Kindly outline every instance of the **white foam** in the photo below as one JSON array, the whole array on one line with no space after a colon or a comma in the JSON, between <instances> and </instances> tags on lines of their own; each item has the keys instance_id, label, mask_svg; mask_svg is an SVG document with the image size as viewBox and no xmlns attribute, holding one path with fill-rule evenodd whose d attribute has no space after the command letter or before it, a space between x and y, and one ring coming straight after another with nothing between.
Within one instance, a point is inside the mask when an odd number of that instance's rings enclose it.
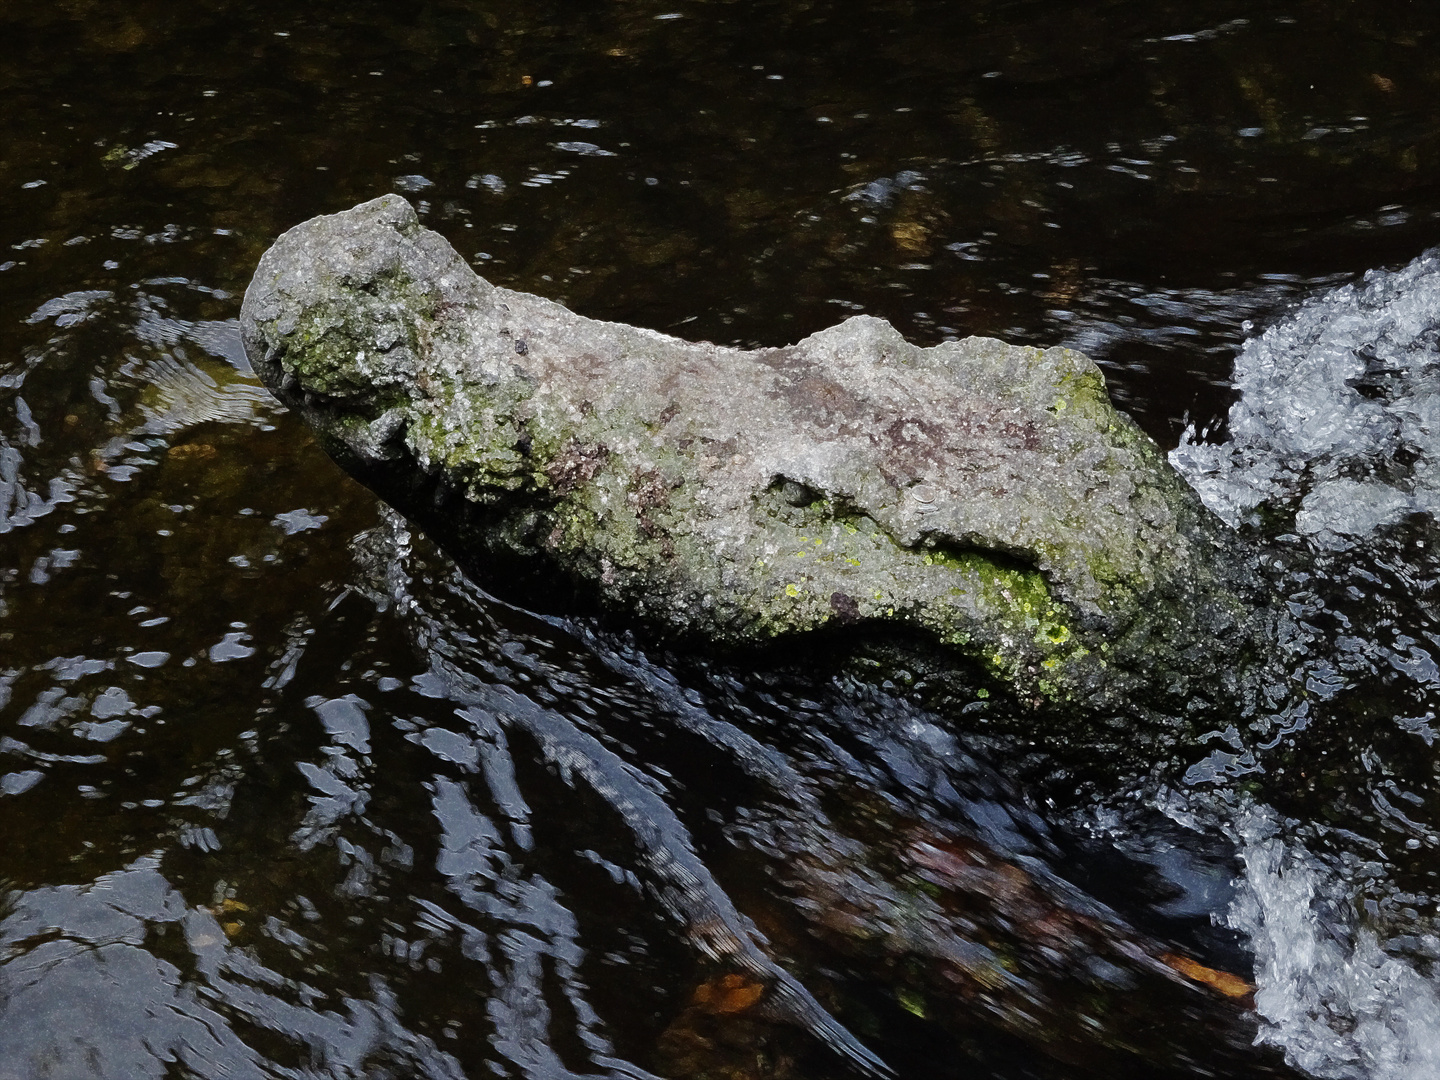
<instances>
[{"instance_id":1,"label":"white foam","mask_svg":"<svg viewBox=\"0 0 1440 1080\"><path fill-rule=\"evenodd\" d=\"M1235 364L1234 383L1242 395L1229 414L1229 440L1221 445L1201 443L1191 429L1170 458L1214 512L1233 525L1249 520L1261 506L1299 511L1301 531L1359 534L1415 511L1435 513L1440 505L1440 258L1431 252L1396 272L1370 271L1363 280L1308 301L1285 320L1247 342Z\"/></svg>"},{"instance_id":2,"label":"white foam","mask_svg":"<svg viewBox=\"0 0 1440 1080\"><path fill-rule=\"evenodd\" d=\"M1295 520L1296 531L1303 534L1316 534L1327 528L1334 532L1349 535L1363 535L1382 525L1391 524L1400 520L1416 506L1411 496L1386 484L1374 481L1365 482L1342 478L1320 481L1304 498Z\"/></svg>"},{"instance_id":3,"label":"white foam","mask_svg":"<svg viewBox=\"0 0 1440 1080\"><path fill-rule=\"evenodd\" d=\"M1319 862L1302 847L1281 840L1268 813L1249 812L1238 823L1246 870L1230 913L1231 926L1249 936L1256 959L1256 1008L1264 1021L1257 1041L1283 1048L1287 1062L1313 1076L1327 1080L1436 1080L1440 1075L1440 986L1406 963L1384 953L1374 933L1363 928L1353 933L1323 923L1316 908L1336 886Z\"/></svg>"}]
</instances>

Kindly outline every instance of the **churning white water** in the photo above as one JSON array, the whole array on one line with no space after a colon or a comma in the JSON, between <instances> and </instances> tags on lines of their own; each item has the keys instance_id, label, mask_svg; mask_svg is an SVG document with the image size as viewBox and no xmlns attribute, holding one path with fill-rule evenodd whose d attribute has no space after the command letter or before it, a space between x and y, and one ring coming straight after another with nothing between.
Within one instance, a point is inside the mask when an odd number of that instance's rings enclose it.
<instances>
[{"instance_id":1,"label":"churning white water","mask_svg":"<svg viewBox=\"0 0 1440 1080\"><path fill-rule=\"evenodd\" d=\"M1246 871L1230 913L1231 926L1249 936L1256 960L1256 1009L1264 1021L1259 1040L1283 1048L1288 1062L1318 1077L1352 1080L1433 1080L1440 1075L1440 984L1426 978L1404 960L1388 955L1370 929L1351 930L1342 920L1326 917L1326 909L1345 908L1347 901L1321 863L1301 846L1283 840L1270 814L1252 810L1237 823ZM1430 947L1440 949L1440 940L1431 938Z\"/></svg>"},{"instance_id":2,"label":"churning white water","mask_svg":"<svg viewBox=\"0 0 1440 1080\"><path fill-rule=\"evenodd\" d=\"M1306 302L1289 318L1247 342L1236 362L1233 382L1242 395L1229 414L1229 439L1221 445L1207 444L1189 431L1170 458L1214 512L1234 525L1253 520L1259 507L1293 514L1296 532L1358 536L1415 512L1440 511L1440 280L1440 254L1431 251L1397 272L1371 271L1360 281Z\"/></svg>"}]
</instances>

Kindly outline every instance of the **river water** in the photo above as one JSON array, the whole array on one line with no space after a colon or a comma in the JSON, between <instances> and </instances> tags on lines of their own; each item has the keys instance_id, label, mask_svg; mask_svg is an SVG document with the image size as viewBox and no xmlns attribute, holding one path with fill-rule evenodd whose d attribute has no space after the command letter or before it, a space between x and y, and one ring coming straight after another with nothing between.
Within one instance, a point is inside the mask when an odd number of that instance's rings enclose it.
<instances>
[{"instance_id":1,"label":"river water","mask_svg":"<svg viewBox=\"0 0 1440 1080\"><path fill-rule=\"evenodd\" d=\"M1440 631L1440 367L1440 185L1440 10L1406 1L710 3L688 0L295 4L59 1L0 11L0 696L0 1077L1016 1077L1305 1076L1392 1080L1440 1076L1440 814L1435 810ZM234 319L258 256L290 224L395 190L491 281L559 299L581 313L724 343L779 345L865 310L924 344L973 333L1082 348L1217 513L1262 542L1295 622L1283 679L1226 729L1134 738L981 707L956 717L926 714L916 685L870 685L811 648L741 662L674 652L585 617L504 604L330 462L248 371Z\"/></svg>"}]
</instances>

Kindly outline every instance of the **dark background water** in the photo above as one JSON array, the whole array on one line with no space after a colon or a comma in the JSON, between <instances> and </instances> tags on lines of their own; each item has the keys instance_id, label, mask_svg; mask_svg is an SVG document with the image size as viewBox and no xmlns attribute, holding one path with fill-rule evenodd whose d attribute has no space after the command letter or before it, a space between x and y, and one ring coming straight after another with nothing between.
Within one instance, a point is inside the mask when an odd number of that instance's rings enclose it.
<instances>
[{"instance_id":1,"label":"dark background water","mask_svg":"<svg viewBox=\"0 0 1440 1080\"><path fill-rule=\"evenodd\" d=\"M1440 11L1424 3L740 3L108 4L79 0L0 11L0 683L0 1076L467 1076L844 1074L817 1042L684 1017L713 971L677 927L726 897L844 1021L909 1075L1205 1075L1276 1067L1260 1055L1226 1058L1197 1035L1133 1054L1116 1034L1164 1027L1141 1003L1110 1004L1093 1045L1075 1034L1090 1006L1045 993L1036 1035L1014 1001L972 1028L906 990L893 957L837 959L802 929L824 873L796 883L775 867L900 828L886 814L939 829L960 820L995 849L1104 892L1110 874L927 724L879 699L844 716L840 690L649 661L617 640L492 604L332 465L245 369L233 321L254 263L280 230L397 189L491 281L557 298L581 313L726 343L780 345L860 310L886 317L922 344L974 333L1083 348L1102 364L1116 399L1164 444L1223 419L1231 357L1248 330L1318 289L1413 257L1440 240ZM1135 854L1107 896L1131 923L1214 966L1243 966L1237 943L1207 929L1232 866L1197 852L1161 913ZM677 851L715 878L688 894L672 876ZM1162 862L1160 833L1131 845ZM878 800L846 815L857 787Z\"/></svg>"}]
</instances>

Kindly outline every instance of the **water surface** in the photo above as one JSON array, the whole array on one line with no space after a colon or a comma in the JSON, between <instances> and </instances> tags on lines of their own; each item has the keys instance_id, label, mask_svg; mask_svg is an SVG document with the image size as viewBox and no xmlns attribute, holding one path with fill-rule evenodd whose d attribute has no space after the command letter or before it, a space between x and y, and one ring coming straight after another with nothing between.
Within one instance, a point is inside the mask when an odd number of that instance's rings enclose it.
<instances>
[{"instance_id":1,"label":"water surface","mask_svg":"<svg viewBox=\"0 0 1440 1080\"><path fill-rule=\"evenodd\" d=\"M1399 270L1440 240L1440 14L1415 3L762 3L97 4L76 0L4 12L0 91L0 763L0 1076L844 1077L890 1067L905 1077L1434 1076L1436 909L1434 527L1426 501L1436 294L1423 261L1366 297L1333 293L1372 269ZM500 604L332 464L248 372L233 320L257 257L289 225L395 189L490 280L693 339L776 346L866 310L924 344L974 333L1084 348L1103 366L1116 401L1166 446L1236 435L1244 470L1192 449L1193 475L1223 513L1241 504L1258 462L1286 480L1274 513L1239 523L1276 545L1275 576L1302 627L1291 682L1227 731L1185 733L1159 760L1109 761L1086 732L1018 731L998 713L936 718L914 706L910 686L865 686L800 653L747 667L667 651L597 623ZM1329 442L1285 442L1295 411L1328 425ZM1231 379L1242 343L1269 325L1271 337ZM1414 312L1402 342L1393 304Z\"/></svg>"}]
</instances>

